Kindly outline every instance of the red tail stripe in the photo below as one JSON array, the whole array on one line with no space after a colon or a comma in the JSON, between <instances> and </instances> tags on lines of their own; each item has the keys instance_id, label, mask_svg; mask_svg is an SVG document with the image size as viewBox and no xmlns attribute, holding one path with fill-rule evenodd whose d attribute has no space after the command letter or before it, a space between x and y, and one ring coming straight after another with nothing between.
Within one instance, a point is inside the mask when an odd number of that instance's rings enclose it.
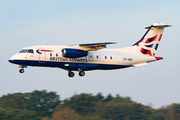
<instances>
[{"instance_id":1,"label":"red tail stripe","mask_svg":"<svg viewBox=\"0 0 180 120\"><path fill-rule=\"evenodd\" d=\"M158 40L159 42L161 40L162 36L162 34L160 34L160 36Z\"/></svg>"},{"instance_id":2,"label":"red tail stripe","mask_svg":"<svg viewBox=\"0 0 180 120\"><path fill-rule=\"evenodd\" d=\"M147 41L146 39L145 43L149 43L156 40L157 36L158 35L155 36L151 38L147 38ZM149 40L152 39L151 41Z\"/></svg>"},{"instance_id":3,"label":"red tail stripe","mask_svg":"<svg viewBox=\"0 0 180 120\"><path fill-rule=\"evenodd\" d=\"M150 54L148 55L152 56L150 49L149 51L148 49L147 54Z\"/></svg>"},{"instance_id":4,"label":"red tail stripe","mask_svg":"<svg viewBox=\"0 0 180 120\"><path fill-rule=\"evenodd\" d=\"M152 52L149 50L147 50L143 48L142 47L140 51L142 52L140 53L146 54L150 54L148 55L152 56Z\"/></svg>"},{"instance_id":5,"label":"red tail stripe","mask_svg":"<svg viewBox=\"0 0 180 120\"><path fill-rule=\"evenodd\" d=\"M148 42L150 38L146 38L148 39L144 42L147 43L148 43Z\"/></svg>"},{"instance_id":6,"label":"red tail stripe","mask_svg":"<svg viewBox=\"0 0 180 120\"><path fill-rule=\"evenodd\" d=\"M157 35L155 36L154 36L152 41L155 41L158 35Z\"/></svg>"}]
</instances>

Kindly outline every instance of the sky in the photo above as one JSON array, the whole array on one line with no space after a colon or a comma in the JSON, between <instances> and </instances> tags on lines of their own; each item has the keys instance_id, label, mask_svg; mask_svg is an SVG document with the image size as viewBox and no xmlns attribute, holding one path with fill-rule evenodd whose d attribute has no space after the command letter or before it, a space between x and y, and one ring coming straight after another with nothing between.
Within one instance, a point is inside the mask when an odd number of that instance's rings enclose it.
<instances>
[{"instance_id":1,"label":"sky","mask_svg":"<svg viewBox=\"0 0 180 120\"><path fill-rule=\"evenodd\" d=\"M175 103L180 103L180 79L179 75L180 69L180 64L179 62L180 56L178 48L180 43L179 39L180 19L179 13L180 9L180 1L178 0L169 1L159 0L153 0L149 1L145 0L125 0L56 0L25 0L0 0L0 68L0 96L19 92L23 93L27 92L31 92L35 90L40 90L55 91L59 95L61 100L68 98L75 94L86 93L91 93L95 95L100 92L105 96L111 93L114 97L117 94L124 97L129 96L132 100L145 105L151 104L153 108L158 108ZM68 45L84 43L105 42L117 42L117 44L106 46L109 48L118 48L131 46L138 41L143 36L146 31L144 28L156 22L166 23L174 26L170 28L165 28L163 36L155 56L160 56L164 58L163 60L150 63L145 66L122 69L105 71L103 70L87 71L85 77L80 77L76 71L74 78L69 78L65 70L53 68L28 67L23 74L20 74L18 66L8 62L8 59L23 48L28 46L43 45Z\"/></svg>"}]
</instances>

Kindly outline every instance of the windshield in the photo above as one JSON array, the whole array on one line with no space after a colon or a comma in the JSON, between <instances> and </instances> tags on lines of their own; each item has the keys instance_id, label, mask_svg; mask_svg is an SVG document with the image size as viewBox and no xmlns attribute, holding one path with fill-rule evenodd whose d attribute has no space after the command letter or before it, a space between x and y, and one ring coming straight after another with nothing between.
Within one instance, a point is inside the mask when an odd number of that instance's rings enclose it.
<instances>
[{"instance_id":1,"label":"windshield","mask_svg":"<svg viewBox=\"0 0 180 120\"><path fill-rule=\"evenodd\" d=\"M18 53L26 53L27 51L27 49L23 49Z\"/></svg>"},{"instance_id":2,"label":"windshield","mask_svg":"<svg viewBox=\"0 0 180 120\"><path fill-rule=\"evenodd\" d=\"M23 49L18 53L34 53L33 49Z\"/></svg>"},{"instance_id":3,"label":"windshield","mask_svg":"<svg viewBox=\"0 0 180 120\"><path fill-rule=\"evenodd\" d=\"M27 53L34 53L33 50L34 49L29 49L28 48Z\"/></svg>"}]
</instances>

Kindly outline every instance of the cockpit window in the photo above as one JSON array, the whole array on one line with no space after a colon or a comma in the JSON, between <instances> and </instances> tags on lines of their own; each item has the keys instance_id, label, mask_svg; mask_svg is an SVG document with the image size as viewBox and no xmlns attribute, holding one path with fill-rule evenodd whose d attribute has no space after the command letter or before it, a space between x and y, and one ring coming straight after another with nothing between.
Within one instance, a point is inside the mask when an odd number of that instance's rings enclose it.
<instances>
[{"instance_id":1,"label":"cockpit window","mask_svg":"<svg viewBox=\"0 0 180 120\"><path fill-rule=\"evenodd\" d=\"M29 49L28 48L27 53L34 53L33 49Z\"/></svg>"},{"instance_id":2,"label":"cockpit window","mask_svg":"<svg viewBox=\"0 0 180 120\"><path fill-rule=\"evenodd\" d=\"M27 51L27 49L23 49L18 53L26 53Z\"/></svg>"},{"instance_id":3,"label":"cockpit window","mask_svg":"<svg viewBox=\"0 0 180 120\"><path fill-rule=\"evenodd\" d=\"M33 49L23 49L18 53L34 53Z\"/></svg>"}]
</instances>

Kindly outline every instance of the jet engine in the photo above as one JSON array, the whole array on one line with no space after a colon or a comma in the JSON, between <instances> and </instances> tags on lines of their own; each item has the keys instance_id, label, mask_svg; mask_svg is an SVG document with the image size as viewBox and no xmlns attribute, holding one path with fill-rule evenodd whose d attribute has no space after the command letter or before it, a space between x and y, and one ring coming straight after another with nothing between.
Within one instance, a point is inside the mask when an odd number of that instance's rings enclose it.
<instances>
[{"instance_id":1,"label":"jet engine","mask_svg":"<svg viewBox=\"0 0 180 120\"><path fill-rule=\"evenodd\" d=\"M62 56L64 57L71 58L75 58L87 56L88 52L83 50L78 49L64 48L62 50Z\"/></svg>"}]
</instances>

